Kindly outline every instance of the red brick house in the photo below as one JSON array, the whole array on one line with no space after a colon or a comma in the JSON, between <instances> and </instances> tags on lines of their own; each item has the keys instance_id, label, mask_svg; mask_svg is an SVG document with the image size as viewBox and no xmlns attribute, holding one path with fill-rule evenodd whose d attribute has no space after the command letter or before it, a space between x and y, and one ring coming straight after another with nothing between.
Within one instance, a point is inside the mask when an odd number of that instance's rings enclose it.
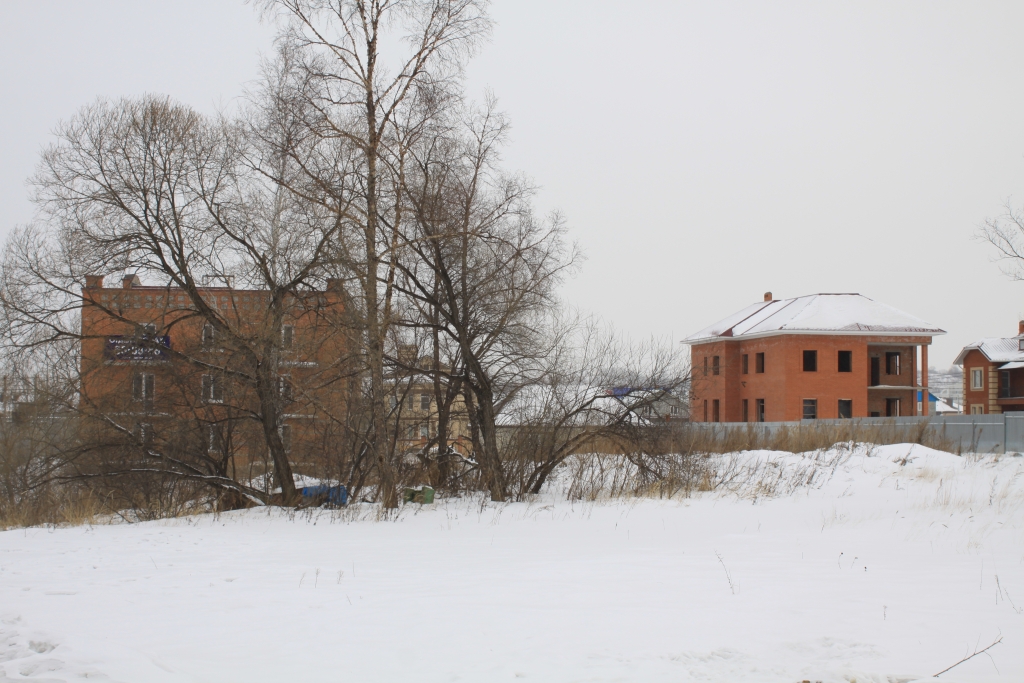
<instances>
[{"instance_id":1,"label":"red brick house","mask_svg":"<svg viewBox=\"0 0 1024 683\"><path fill-rule=\"evenodd\" d=\"M88 276L82 295L81 326L81 405L82 413L101 417L95 425L117 427L110 435L131 431L139 441L201 454L212 461L246 467L266 456L265 435L257 416L262 407L251 385L236 381L239 372L252 373L247 356L230 347L196 311L185 292L173 286L143 286L137 276L129 275L116 287L104 287L104 277ZM279 432L286 451L294 451L296 459L324 450L324 441L334 438L335 417L344 412L349 390L344 366L346 340L338 320L344 308L339 284L331 280L326 290L289 297L280 337L270 341L279 357L276 389L284 412ZM202 287L197 292L237 335L256 340L265 338L271 292L224 287ZM108 432L100 431L95 438L102 440Z\"/></svg>"},{"instance_id":2,"label":"red brick house","mask_svg":"<svg viewBox=\"0 0 1024 683\"><path fill-rule=\"evenodd\" d=\"M692 421L723 422L787 421L805 419L915 415L917 411L916 391L927 388L927 351L933 336L946 333L941 328L859 294L817 294L776 301L768 292L762 300L683 340L692 347L691 417Z\"/></svg>"},{"instance_id":3,"label":"red brick house","mask_svg":"<svg viewBox=\"0 0 1024 683\"><path fill-rule=\"evenodd\" d=\"M1018 335L1010 338L985 338L963 348L954 363L963 368L963 381L964 411L971 414L996 414L1011 411L1024 411L1024 320L1018 323Z\"/></svg>"}]
</instances>

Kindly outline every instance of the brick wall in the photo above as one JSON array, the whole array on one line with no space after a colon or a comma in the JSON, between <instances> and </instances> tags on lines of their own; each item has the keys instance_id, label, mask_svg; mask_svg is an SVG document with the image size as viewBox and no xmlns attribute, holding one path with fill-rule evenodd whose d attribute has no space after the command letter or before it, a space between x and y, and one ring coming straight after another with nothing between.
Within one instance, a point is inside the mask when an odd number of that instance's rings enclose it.
<instances>
[{"instance_id":1,"label":"brick wall","mask_svg":"<svg viewBox=\"0 0 1024 683\"><path fill-rule=\"evenodd\" d=\"M885 398L899 398L902 415L916 415L916 393L913 388L917 383L916 344L930 343L930 338L835 335L780 334L756 339L717 340L691 346L694 379L691 397L691 417L698 422L704 418L704 401L708 401L710 420L712 402L717 399L721 404L721 421L741 421L743 399L748 400L748 418L754 421L756 400L765 399L765 421L798 420L802 418L804 399L817 400L817 418L837 418L839 399L852 400L853 417L867 417L873 411L885 415ZM906 391L869 389L872 356L879 357L881 385L906 387ZM886 352L899 352L901 359L899 375L886 375ZM817 371L804 372L802 355L805 350L817 351ZM839 351L852 351L852 372L838 372ZM720 375L713 376L711 358L717 354L722 360ZM756 353L765 353L764 373L756 373ZM748 357L748 374L741 373L743 355ZM704 374L704 358L708 358L708 375Z\"/></svg>"}]
</instances>

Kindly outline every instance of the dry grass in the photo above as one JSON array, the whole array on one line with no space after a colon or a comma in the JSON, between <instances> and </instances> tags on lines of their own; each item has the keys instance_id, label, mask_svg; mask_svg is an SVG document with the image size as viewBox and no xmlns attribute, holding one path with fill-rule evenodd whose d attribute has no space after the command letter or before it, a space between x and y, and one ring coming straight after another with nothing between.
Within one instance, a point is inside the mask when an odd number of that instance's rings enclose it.
<instances>
[{"instance_id":1,"label":"dry grass","mask_svg":"<svg viewBox=\"0 0 1024 683\"><path fill-rule=\"evenodd\" d=\"M51 487L35 491L32 496L22 496L15 504L8 501L0 504L0 530L14 528L38 526L71 526L92 523L109 513L107 508L99 497L87 490Z\"/></svg>"}]
</instances>

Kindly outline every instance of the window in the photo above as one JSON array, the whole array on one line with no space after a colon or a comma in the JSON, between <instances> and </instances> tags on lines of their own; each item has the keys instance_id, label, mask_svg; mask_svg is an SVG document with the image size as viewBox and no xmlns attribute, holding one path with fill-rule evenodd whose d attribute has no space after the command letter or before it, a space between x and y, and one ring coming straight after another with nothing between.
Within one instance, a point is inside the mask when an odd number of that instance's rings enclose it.
<instances>
[{"instance_id":1,"label":"window","mask_svg":"<svg viewBox=\"0 0 1024 683\"><path fill-rule=\"evenodd\" d=\"M153 437L153 426L149 423L137 423L133 430L133 435L137 444L144 446L152 445Z\"/></svg>"},{"instance_id":2,"label":"window","mask_svg":"<svg viewBox=\"0 0 1024 683\"><path fill-rule=\"evenodd\" d=\"M808 420L812 420L817 419L817 399L803 399L803 419Z\"/></svg>"},{"instance_id":3,"label":"window","mask_svg":"<svg viewBox=\"0 0 1024 683\"><path fill-rule=\"evenodd\" d=\"M886 352L885 356L886 360L886 374L891 375L901 375L901 356L900 352Z\"/></svg>"},{"instance_id":4,"label":"window","mask_svg":"<svg viewBox=\"0 0 1024 683\"><path fill-rule=\"evenodd\" d=\"M1024 351L1024 339L1020 339L1019 342L1018 346L1018 350Z\"/></svg>"},{"instance_id":5,"label":"window","mask_svg":"<svg viewBox=\"0 0 1024 683\"><path fill-rule=\"evenodd\" d=\"M755 373L765 373L765 354L762 352L755 355Z\"/></svg>"},{"instance_id":6,"label":"window","mask_svg":"<svg viewBox=\"0 0 1024 683\"><path fill-rule=\"evenodd\" d=\"M224 398L223 381L215 375L202 375L202 398L205 403L223 403Z\"/></svg>"},{"instance_id":7,"label":"window","mask_svg":"<svg viewBox=\"0 0 1024 683\"><path fill-rule=\"evenodd\" d=\"M741 403L741 407L742 419L743 422L749 422L749 412L748 399L743 399Z\"/></svg>"},{"instance_id":8,"label":"window","mask_svg":"<svg viewBox=\"0 0 1024 683\"><path fill-rule=\"evenodd\" d=\"M678 415L679 413L679 406L677 405L671 405L670 408L670 414L673 415Z\"/></svg>"},{"instance_id":9,"label":"window","mask_svg":"<svg viewBox=\"0 0 1024 683\"><path fill-rule=\"evenodd\" d=\"M712 356L712 374L716 376L720 374L720 356Z\"/></svg>"},{"instance_id":10,"label":"window","mask_svg":"<svg viewBox=\"0 0 1024 683\"><path fill-rule=\"evenodd\" d=\"M757 422L765 422L765 399L755 399L755 411L756 413L755 418Z\"/></svg>"},{"instance_id":11,"label":"window","mask_svg":"<svg viewBox=\"0 0 1024 683\"><path fill-rule=\"evenodd\" d=\"M712 402L712 416L713 422L720 422L720 403L719 399L714 399Z\"/></svg>"},{"instance_id":12,"label":"window","mask_svg":"<svg viewBox=\"0 0 1024 683\"><path fill-rule=\"evenodd\" d=\"M292 446L292 426L286 424L279 427L279 433L282 443L283 448L286 453L290 453Z\"/></svg>"},{"instance_id":13,"label":"window","mask_svg":"<svg viewBox=\"0 0 1024 683\"><path fill-rule=\"evenodd\" d=\"M419 439L429 439L429 424L424 424L419 426Z\"/></svg>"},{"instance_id":14,"label":"window","mask_svg":"<svg viewBox=\"0 0 1024 683\"><path fill-rule=\"evenodd\" d=\"M703 374L706 376L708 373L708 358L704 356L703 361Z\"/></svg>"},{"instance_id":15,"label":"window","mask_svg":"<svg viewBox=\"0 0 1024 683\"><path fill-rule=\"evenodd\" d=\"M1008 398L1013 396L1012 387L1011 375L1010 371L1000 371L999 394L999 398Z\"/></svg>"},{"instance_id":16,"label":"window","mask_svg":"<svg viewBox=\"0 0 1024 683\"><path fill-rule=\"evenodd\" d=\"M853 406L853 401L849 399L838 399L838 418L843 419L848 419L852 418Z\"/></svg>"},{"instance_id":17,"label":"window","mask_svg":"<svg viewBox=\"0 0 1024 683\"><path fill-rule=\"evenodd\" d=\"M210 424L207 428L207 438L208 452L215 453L220 453L224 452L224 445L222 424Z\"/></svg>"},{"instance_id":18,"label":"window","mask_svg":"<svg viewBox=\"0 0 1024 683\"><path fill-rule=\"evenodd\" d=\"M880 412L878 411L871 411L869 415L871 417L880 417Z\"/></svg>"},{"instance_id":19,"label":"window","mask_svg":"<svg viewBox=\"0 0 1024 683\"><path fill-rule=\"evenodd\" d=\"M203 326L201 342L202 344L202 349L207 350L213 350L216 346L216 332L214 326L207 324Z\"/></svg>"},{"instance_id":20,"label":"window","mask_svg":"<svg viewBox=\"0 0 1024 683\"><path fill-rule=\"evenodd\" d=\"M816 372L817 368L817 350L803 350L803 372Z\"/></svg>"},{"instance_id":21,"label":"window","mask_svg":"<svg viewBox=\"0 0 1024 683\"><path fill-rule=\"evenodd\" d=\"M283 375L278 378L278 390L280 399L284 402L290 402L293 398L293 389L289 375Z\"/></svg>"},{"instance_id":22,"label":"window","mask_svg":"<svg viewBox=\"0 0 1024 683\"><path fill-rule=\"evenodd\" d=\"M156 334L156 328L155 324L149 323L143 323L139 325L139 332L141 336L152 336Z\"/></svg>"},{"instance_id":23,"label":"window","mask_svg":"<svg viewBox=\"0 0 1024 683\"><path fill-rule=\"evenodd\" d=\"M901 402L899 398L886 398L886 417L899 417L901 414Z\"/></svg>"},{"instance_id":24,"label":"window","mask_svg":"<svg viewBox=\"0 0 1024 683\"><path fill-rule=\"evenodd\" d=\"M749 358L748 354L743 354L741 357L741 370L742 374L749 374L749 364L748 362Z\"/></svg>"},{"instance_id":25,"label":"window","mask_svg":"<svg viewBox=\"0 0 1024 683\"><path fill-rule=\"evenodd\" d=\"M703 404L703 421L706 422L708 421L708 401L704 399Z\"/></svg>"},{"instance_id":26,"label":"window","mask_svg":"<svg viewBox=\"0 0 1024 683\"><path fill-rule=\"evenodd\" d=\"M653 413L653 406L649 405L646 405L642 407L642 414L646 416L651 416Z\"/></svg>"},{"instance_id":27,"label":"window","mask_svg":"<svg viewBox=\"0 0 1024 683\"><path fill-rule=\"evenodd\" d=\"M838 353L838 372L852 372L852 351L846 350L840 350Z\"/></svg>"},{"instance_id":28,"label":"window","mask_svg":"<svg viewBox=\"0 0 1024 683\"><path fill-rule=\"evenodd\" d=\"M979 404L972 404L970 407L970 412L972 415L977 414L984 414L984 406Z\"/></svg>"},{"instance_id":29,"label":"window","mask_svg":"<svg viewBox=\"0 0 1024 683\"><path fill-rule=\"evenodd\" d=\"M420 411L427 411L430 409L431 399L431 394L420 394Z\"/></svg>"},{"instance_id":30,"label":"window","mask_svg":"<svg viewBox=\"0 0 1024 683\"><path fill-rule=\"evenodd\" d=\"M147 373L135 373L133 380L133 400L151 405L155 394L155 379L153 374Z\"/></svg>"},{"instance_id":31,"label":"window","mask_svg":"<svg viewBox=\"0 0 1024 683\"><path fill-rule=\"evenodd\" d=\"M281 347L285 350L293 349L294 333L294 327L291 325L284 325L281 330Z\"/></svg>"},{"instance_id":32,"label":"window","mask_svg":"<svg viewBox=\"0 0 1024 683\"><path fill-rule=\"evenodd\" d=\"M984 376L983 369L979 368L971 369L971 390L980 390L984 389L984 381L983 383Z\"/></svg>"}]
</instances>

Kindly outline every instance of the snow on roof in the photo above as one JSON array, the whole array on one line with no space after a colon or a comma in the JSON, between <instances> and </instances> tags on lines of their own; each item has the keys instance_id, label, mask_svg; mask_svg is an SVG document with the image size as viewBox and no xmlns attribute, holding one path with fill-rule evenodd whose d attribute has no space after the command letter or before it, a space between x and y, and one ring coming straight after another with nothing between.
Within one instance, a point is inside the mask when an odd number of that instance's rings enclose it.
<instances>
[{"instance_id":1,"label":"snow on roof","mask_svg":"<svg viewBox=\"0 0 1024 683\"><path fill-rule=\"evenodd\" d=\"M840 294L823 293L754 304L684 339L687 344L722 337L730 338L760 336L787 333L890 334L932 336L945 334L945 331L925 321L856 293Z\"/></svg>"},{"instance_id":2,"label":"snow on roof","mask_svg":"<svg viewBox=\"0 0 1024 683\"><path fill-rule=\"evenodd\" d=\"M978 350L992 363L1004 363L1024 361L1024 351L1020 351L1020 345L1024 335L1008 338L984 338L963 348L953 364L961 366L967 354L972 350Z\"/></svg>"}]
</instances>

